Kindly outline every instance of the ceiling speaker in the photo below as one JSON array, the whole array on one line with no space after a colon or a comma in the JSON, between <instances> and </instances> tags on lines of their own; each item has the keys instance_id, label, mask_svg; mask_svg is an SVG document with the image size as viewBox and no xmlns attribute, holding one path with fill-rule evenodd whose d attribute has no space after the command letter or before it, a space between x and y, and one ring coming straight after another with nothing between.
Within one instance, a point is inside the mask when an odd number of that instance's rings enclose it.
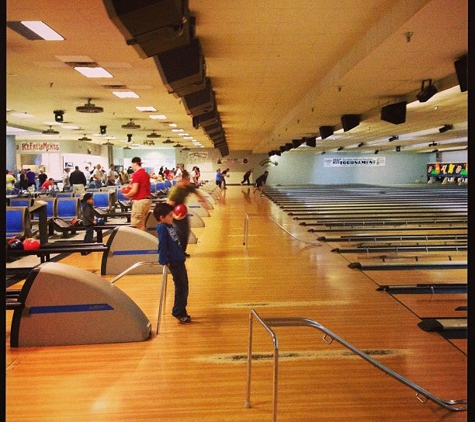
<instances>
[{"instance_id":1,"label":"ceiling speaker","mask_svg":"<svg viewBox=\"0 0 475 422\"><path fill-rule=\"evenodd\" d=\"M212 111L199 115L199 123L201 127L205 128L210 125L217 123L220 119L219 114L215 106Z\"/></svg>"},{"instance_id":2,"label":"ceiling speaker","mask_svg":"<svg viewBox=\"0 0 475 422\"><path fill-rule=\"evenodd\" d=\"M203 83L205 78L204 58L199 40L195 38L188 45L158 54L154 59L158 70L164 84L167 89L171 93L188 85Z\"/></svg>"},{"instance_id":3,"label":"ceiling speaker","mask_svg":"<svg viewBox=\"0 0 475 422\"><path fill-rule=\"evenodd\" d=\"M183 98L183 103L186 110L189 115L197 116L198 115L203 114L212 110L214 106L215 102L215 95L212 89L211 79L206 77L206 83L204 89L187 95Z\"/></svg>"},{"instance_id":4,"label":"ceiling speaker","mask_svg":"<svg viewBox=\"0 0 475 422\"><path fill-rule=\"evenodd\" d=\"M390 123L397 124L405 123L406 119L406 109L407 101L403 101L397 103L388 105L381 108L381 120L386 121Z\"/></svg>"},{"instance_id":5,"label":"ceiling speaker","mask_svg":"<svg viewBox=\"0 0 475 422\"><path fill-rule=\"evenodd\" d=\"M334 131L334 130L333 126L321 126L319 129L320 135L322 140L327 138L333 135Z\"/></svg>"},{"instance_id":6,"label":"ceiling speaker","mask_svg":"<svg viewBox=\"0 0 475 422\"><path fill-rule=\"evenodd\" d=\"M188 7L188 0L183 0L103 0L104 5L111 21L115 24L126 40L130 40L152 32L158 29L183 23L183 18Z\"/></svg>"},{"instance_id":7,"label":"ceiling speaker","mask_svg":"<svg viewBox=\"0 0 475 422\"><path fill-rule=\"evenodd\" d=\"M350 130L359 125L360 121L360 117L359 115L351 114L341 115L341 122L345 133L346 132Z\"/></svg>"},{"instance_id":8,"label":"ceiling speaker","mask_svg":"<svg viewBox=\"0 0 475 422\"><path fill-rule=\"evenodd\" d=\"M454 64L461 92L464 92L468 90L467 69L467 55L464 55L464 56L454 62Z\"/></svg>"},{"instance_id":9,"label":"ceiling speaker","mask_svg":"<svg viewBox=\"0 0 475 422\"><path fill-rule=\"evenodd\" d=\"M416 96L420 103L421 102L426 102L434 95L438 92L437 88L433 85L431 80L423 80L421 90Z\"/></svg>"},{"instance_id":10,"label":"ceiling speaker","mask_svg":"<svg viewBox=\"0 0 475 422\"><path fill-rule=\"evenodd\" d=\"M294 148L298 148L303 142L303 140L301 139L293 139L292 142L292 144Z\"/></svg>"},{"instance_id":11,"label":"ceiling speaker","mask_svg":"<svg viewBox=\"0 0 475 422\"><path fill-rule=\"evenodd\" d=\"M313 137L307 138L306 143L307 146L312 147L316 147L316 138L314 135Z\"/></svg>"},{"instance_id":12,"label":"ceiling speaker","mask_svg":"<svg viewBox=\"0 0 475 422\"><path fill-rule=\"evenodd\" d=\"M187 10L183 23L159 28L151 32L126 40L127 45L132 46L137 52L141 58L147 58L155 56L160 53L180 47L189 44L191 40L195 35L195 17L189 15Z\"/></svg>"}]
</instances>

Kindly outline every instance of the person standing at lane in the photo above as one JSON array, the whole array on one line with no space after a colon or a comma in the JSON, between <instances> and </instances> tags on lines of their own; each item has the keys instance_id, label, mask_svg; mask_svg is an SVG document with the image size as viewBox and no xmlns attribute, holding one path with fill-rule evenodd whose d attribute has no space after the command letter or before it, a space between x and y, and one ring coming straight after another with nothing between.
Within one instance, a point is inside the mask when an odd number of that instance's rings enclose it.
<instances>
[{"instance_id":1,"label":"person standing at lane","mask_svg":"<svg viewBox=\"0 0 475 422\"><path fill-rule=\"evenodd\" d=\"M189 282L185 262L186 258L179 240L178 235L173 225L174 211L174 206L166 203L157 203L153 211L154 216L158 223L156 228L158 236L158 260L161 265L167 266L172 275L175 288L174 305L172 309L172 315L177 318L180 324L186 324L191 322L191 317L187 312L187 302L189 291Z\"/></svg>"},{"instance_id":2,"label":"person standing at lane","mask_svg":"<svg viewBox=\"0 0 475 422\"><path fill-rule=\"evenodd\" d=\"M191 183L188 171L184 170L182 173L182 179L171 188L168 194L167 202L175 207L180 204L184 204L187 196L191 193L197 196L202 202L204 207L207 208L207 203L205 198L197 188L197 186ZM186 256L190 256L186 252L190 231L189 217L187 216L181 220L175 219L174 221L174 225L176 229L181 245Z\"/></svg>"},{"instance_id":3,"label":"person standing at lane","mask_svg":"<svg viewBox=\"0 0 475 422\"><path fill-rule=\"evenodd\" d=\"M243 180L241 181L241 185L242 185L247 182L247 185L249 185L251 184L250 180L250 176L252 172L252 170L247 170L243 176Z\"/></svg>"},{"instance_id":4,"label":"person standing at lane","mask_svg":"<svg viewBox=\"0 0 475 422\"><path fill-rule=\"evenodd\" d=\"M150 177L143 167L140 157L133 157L131 166L134 171L131 177L131 189L128 193L123 193L123 196L128 199L132 199L131 218L131 226L146 232L146 219L152 205Z\"/></svg>"},{"instance_id":5,"label":"person standing at lane","mask_svg":"<svg viewBox=\"0 0 475 422\"><path fill-rule=\"evenodd\" d=\"M264 190L266 183L267 178L270 172L266 171L261 175L256 180L254 192L256 192L256 190L259 190L262 194L264 191Z\"/></svg>"},{"instance_id":6,"label":"person standing at lane","mask_svg":"<svg viewBox=\"0 0 475 422\"><path fill-rule=\"evenodd\" d=\"M222 187L223 178L220 167L218 168L216 172L215 181L217 186L220 188Z\"/></svg>"}]
</instances>

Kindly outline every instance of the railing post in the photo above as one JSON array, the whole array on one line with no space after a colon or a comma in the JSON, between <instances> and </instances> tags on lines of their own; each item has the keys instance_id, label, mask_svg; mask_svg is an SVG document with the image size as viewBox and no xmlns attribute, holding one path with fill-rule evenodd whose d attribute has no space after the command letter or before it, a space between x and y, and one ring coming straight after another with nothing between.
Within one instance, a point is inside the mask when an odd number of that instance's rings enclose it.
<instances>
[{"instance_id":1,"label":"railing post","mask_svg":"<svg viewBox=\"0 0 475 422\"><path fill-rule=\"evenodd\" d=\"M244 219L244 234L243 245L245 245L247 246L248 237L249 223L249 216L246 212Z\"/></svg>"},{"instance_id":2,"label":"railing post","mask_svg":"<svg viewBox=\"0 0 475 422\"><path fill-rule=\"evenodd\" d=\"M157 323L156 334L158 334L161 321L162 311L162 309L164 313L164 308L166 299L167 279L168 270L166 265L163 265L162 278L162 283L160 295L159 308L158 312Z\"/></svg>"}]
</instances>

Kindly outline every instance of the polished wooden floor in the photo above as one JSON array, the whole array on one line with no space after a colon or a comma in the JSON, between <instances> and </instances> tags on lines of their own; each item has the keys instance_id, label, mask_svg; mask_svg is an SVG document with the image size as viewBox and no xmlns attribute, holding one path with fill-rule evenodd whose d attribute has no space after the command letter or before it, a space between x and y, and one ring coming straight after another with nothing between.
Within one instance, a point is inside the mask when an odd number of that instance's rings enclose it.
<instances>
[{"instance_id":1,"label":"polished wooden floor","mask_svg":"<svg viewBox=\"0 0 475 422\"><path fill-rule=\"evenodd\" d=\"M170 314L173 286L170 279L165 314L162 319L159 335L155 335L161 280L157 275L129 275L114 283L137 303L153 324L153 336L145 342L51 347L9 348L11 311L7 311L6 350L7 422L40 421L80 421L263 422L272 420L272 345L269 335L257 324L254 330L254 352L261 356L253 362L251 408L246 408L246 366L250 310L254 309L263 317L303 317L315 320L358 348L370 354L378 361L439 397L446 399L467 398L467 340L447 340L437 333L423 331L417 325L420 321L419 311L425 315L439 312L441 302L422 295L409 304L377 289L379 284L397 284L409 278L422 278L423 271L366 273L349 267L345 256L332 252L332 245L317 240L318 235L301 226L267 198L256 195L248 187L230 186L205 220L206 227L193 229L199 242L188 247L191 257L187 262L190 283L189 312L194 319L191 325L179 325ZM432 402L420 403L414 392L336 343L327 344L319 331L303 327L277 327L280 348L278 421L313 421L370 422L393 421L467 421L467 412L449 412ZM60 261L100 274L101 254L95 253L85 257L75 253ZM443 277L466 281L466 270L449 270ZM244 237L246 214L248 218L248 237Z\"/></svg>"}]
</instances>

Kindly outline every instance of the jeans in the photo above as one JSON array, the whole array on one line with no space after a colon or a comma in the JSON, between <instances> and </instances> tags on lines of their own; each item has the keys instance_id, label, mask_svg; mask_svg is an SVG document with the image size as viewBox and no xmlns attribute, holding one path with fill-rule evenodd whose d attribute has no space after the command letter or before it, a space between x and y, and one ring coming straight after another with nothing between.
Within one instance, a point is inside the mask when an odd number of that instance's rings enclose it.
<instances>
[{"instance_id":1,"label":"jeans","mask_svg":"<svg viewBox=\"0 0 475 422\"><path fill-rule=\"evenodd\" d=\"M177 233L183 252L186 252L189 237L190 233L190 227L188 217L187 215L184 219L180 220L174 220L173 224Z\"/></svg>"},{"instance_id":2,"label":"jeans","mask_svg":"<svg viewBox=\"0 0 475 422\"><path fill-rule=\"evenodd\" d=\"M185 266L185 262L171 262L169 265L169 269L172 275L175 288L175 292L174 305L172 309L172 315L177 318L187 316L187 312L186 308L189 289L187 271Z\"/></svg>"},{"instance_id":3,"label":"jeans","mask_svg":"<svg viewBox=\"0 0 475 422\"><path fill-rule=\"evenodd\" d=\"M94 227L93 225L89 225L91 226L86 226L85 231L84 243L93 243Z\"/></svg>"}]
</instances>

